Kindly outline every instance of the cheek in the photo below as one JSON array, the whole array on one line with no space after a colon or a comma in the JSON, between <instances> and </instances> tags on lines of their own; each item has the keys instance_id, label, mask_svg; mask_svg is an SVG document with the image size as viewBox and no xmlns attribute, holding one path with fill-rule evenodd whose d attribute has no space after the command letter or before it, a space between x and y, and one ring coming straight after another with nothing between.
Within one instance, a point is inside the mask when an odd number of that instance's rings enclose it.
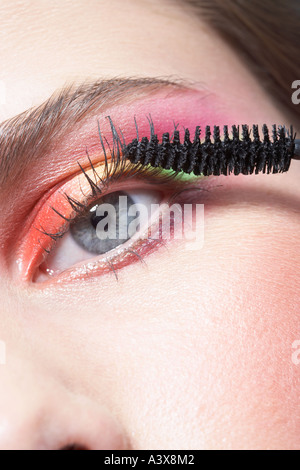
<instances>
[{"instance_id":1,"label":"cheek","mask_svg":"<svg viewBox=\"0 0 300 470\"><path fill-rule=\"evenodd\" d=\"M176 271L173 278L185 276L184 287L178 285L178 291L171 290L172 281L164 290L173 294L169 295L161 310L167 312L168 305L172 305L174 320L181 329L177 341L183 376L186 369L190 371L188 395L184 382L173 385L184 416L193 409L197 411L191 421L205 437L204 445L212 447L299 447L300 414L299 409L299 367L292 360L294 340L300 340L299 319L300 294L297 276L299 271L300 253L298 237L300 227L298 214L282 209L247 207L247 211L238 207L219 209L217 218L212 212L206 219L205 244L196 260L195 253L186 252L177 257ZM188 396L189 400L181 400Z\"/></svg>"},{"instance_id":2,"label":"cheek","mask_svg":"<svg viewBox=\"0 0 300 470\"><path fill-rule=\"evenodd\" d=\"M121 371L123 390L118 398L132 427L141 441L156 448L162 441L174 448L180 442L192 447L219 448L299 448L300 415L299 410L299 367L292 362L293 342L300 339L299 322L299 288L296 283L300 256L298 240L290 234L299 233L299 218L285 210L247 206L247 212L242 208L218 210L218 216L211 215L206 219L205 246L198 253L180 250L151 258L148 262L147 275L139 273L139 292L143 292L143 296L135 298L130 307L122 303L127 320L122 323L122 335L118 334L118 348L123 351Z\"/></svg>"},{"instance_id":3,"label":"cheek","mask_svg":"<svg viewBox=\"0 0 300 470\"><path fill-rule=\"evenodd\" d=\"M300 229L298 216L285 209L248 205L246 210L239 204L207 212L204 247L198 252L183 250L170 244L147 258L147 266L133 265L126 268L116 283L113 276L104 276L98 281L59 290L44 303L44 312L37 308L35 318L41 319L29 328L41 361L51 363L51 369L77 392L90 395L113 411L129 434L133 448L160 448L162 441L165 448L299 448L300 415L299 410L299 367L292 362L293 342L300 339L299 322L299 288L297 284L300 256L297 235ZM45 337L56 340L45 343ZM41 305L41 299L36 298L37 305Z\"/></svg>"}]
</instances>

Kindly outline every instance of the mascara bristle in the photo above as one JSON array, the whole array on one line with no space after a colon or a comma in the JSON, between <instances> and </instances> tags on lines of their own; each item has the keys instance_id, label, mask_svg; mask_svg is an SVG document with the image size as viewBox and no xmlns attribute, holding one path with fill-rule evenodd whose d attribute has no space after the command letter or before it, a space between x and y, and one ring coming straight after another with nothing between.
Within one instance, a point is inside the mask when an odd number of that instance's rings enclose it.
<instances>
[{"instance_id":1,"label":"mascara bristle","mask_svg":"<svg viewBox=\"0 0 300 470\"><path fill-rule=\"evenodd\" d=\"M214 175L244 174L273 173L286 172L289 168L295 147L293 129L287 130L283 127L272 126L272 140L270 139L268 126L262 125L262 140L260 136L258 125L253 125L251 130L247 125L238 126L232 125L230 137L227 125L223 126L223 138L221 134L219 126L214 126L212 133L210 126L206 126L204 139L201 143L200 137L201 131L199 126L195 129L194 141L190 140L190 131L185 129L183 142L180 141L180 132L175 128L172 138L168 133L164 133L160 142L154 132L153 124L151 121L151 135L150 140L145 136L141 140L135 139L123 148L123 155L133 163L174 170L176 172L192 173L205 176Z\"/></svg>"}]
</instances>

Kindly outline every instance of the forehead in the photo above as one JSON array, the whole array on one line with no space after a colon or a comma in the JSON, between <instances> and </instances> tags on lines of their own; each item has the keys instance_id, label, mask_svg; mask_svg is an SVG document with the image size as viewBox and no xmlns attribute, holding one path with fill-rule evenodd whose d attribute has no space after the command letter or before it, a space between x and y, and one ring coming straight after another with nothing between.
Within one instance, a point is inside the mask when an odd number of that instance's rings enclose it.
<instances>
[{"instance_id":1,"label":"forehead","mask_svg":"<svg viewBox=\"0 0 300 470\"><path fill-rule=\"evenodd\" d=\"M75 1L54 2L22 0L16 3L5 0L0 5L0 46L1 80L6 90L5 106L0 106L0 121L41 103L51 95L55 89L62 87L67 82L98 78L107 78L119 76L180 76L182 72L195 78L193 73L190 74L191 64L190 56L184 52L188 46L202 61L202 54L205 50L205 44L199 46L199 37L201 33L198 20L184 11L180 5L169 0L160 1L154 0L129 0Z\"/></svg>"},{"instance_id":2,"label":"forehead","mask_svg":"<svg viewBox=\"0 0 300 470\"><path fill-rule=\"evenodd\" d=\"M273 122L281 122L277 110L266 98L260 84L252 76L246 66L229 46L210 29L207 22L187 8L185 0L82 0L46 1L20 0L14 4L9 0L3 0L0 5L0 82L0 123L46 101L56 90L60 90L67 84L110 78L129 77L139 78L144 77L179 78L190 82L195 88L206 89L222 99L225 109L233 110L234 122L267 122L270 114ZM257 110L256 102L264 103Z\"/></svg>"}]
</instances>

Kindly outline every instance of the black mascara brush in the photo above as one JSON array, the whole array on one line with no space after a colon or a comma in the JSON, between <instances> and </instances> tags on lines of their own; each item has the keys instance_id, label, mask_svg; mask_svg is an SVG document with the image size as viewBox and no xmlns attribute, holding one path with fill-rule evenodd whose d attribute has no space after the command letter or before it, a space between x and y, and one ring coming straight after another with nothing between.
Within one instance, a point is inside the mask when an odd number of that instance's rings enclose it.
<instances>
[{"instance_id":1,"label":"black mascara brush","mask_svg":"<svg viewBox=\"0 0 300 470\"><path fill-rule=\"evenodd\" d=\"M289 131L284 127L272 126L272 138L270 138L267 125L262 125L262 138L260 138L258 126L254 124L251 131L248 125L237 126L233 125L230 136L228 130L228 126L224 126L222 139L219 126L214 126L212 137L210 126L205 127L205 136L202 143L200 137L201 131L200 127L196 127L193 142L190 138L190 132L187 128L184 133L184 140L180 142L180 132L176 129L170 139L169 133L164 133L160 142L151 125L151 138L144 137L140 140L137 138L122 148L123 156L135 164L147 165L173 170L177 172L192 173L205 176L214 175L273 173L279 173L288 171L292 159L300 159L300 139L296 140L292 126Z\"/></svg>"}]
</instances>

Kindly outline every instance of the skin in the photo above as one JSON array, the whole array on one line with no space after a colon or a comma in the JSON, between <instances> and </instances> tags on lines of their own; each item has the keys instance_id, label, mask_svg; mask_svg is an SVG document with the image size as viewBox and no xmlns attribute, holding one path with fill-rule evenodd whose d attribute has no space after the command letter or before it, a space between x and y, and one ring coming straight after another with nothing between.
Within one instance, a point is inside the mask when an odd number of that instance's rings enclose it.
<instances>
[{"instance_id":1,"label":"skin","mask_svg":"<svg viewBox=\"0 0 300 470\"><path fill-rule=\"evenodd\" d=\"M6 343L6 365L0 365L0 449L57 449L75 444L85 449L277 449L300 449L299 366L292 359L294 342L300 340L299 321L300 292L298 278L300 255L299 239L300 165L294 161L289 172L281 175L245 176L213 179L213 189L196 201L205 204L205 244L199 251L189 251L180 243L170 242L145 258L146 265L134 263L121 270L117 283L112 272L90 279L81 278L79 282L49 283L45 288L23 282L14 271L16 253L4 241L14 231L8 215L17 206L21 190L0 191L1 252L0 257L0 339ZM201 18L195 17L178 3L152 0L127 0L126 9L122 0L65 2L3 1L0 8L0 30L4 40L0 42L1 79L6 83L6 103L0 106L1 121L39 104L67 82L122 76L177 77L192 81L196 90L211 92L218 112L231 123L290 124L290 120L266 94L251 73L230 48L215 35ZM73 172L75 163L67 162L47 178L40 167L31 177L39 185L53 185L60 177L60 171Z\"/></svg>"}]
</instances>

